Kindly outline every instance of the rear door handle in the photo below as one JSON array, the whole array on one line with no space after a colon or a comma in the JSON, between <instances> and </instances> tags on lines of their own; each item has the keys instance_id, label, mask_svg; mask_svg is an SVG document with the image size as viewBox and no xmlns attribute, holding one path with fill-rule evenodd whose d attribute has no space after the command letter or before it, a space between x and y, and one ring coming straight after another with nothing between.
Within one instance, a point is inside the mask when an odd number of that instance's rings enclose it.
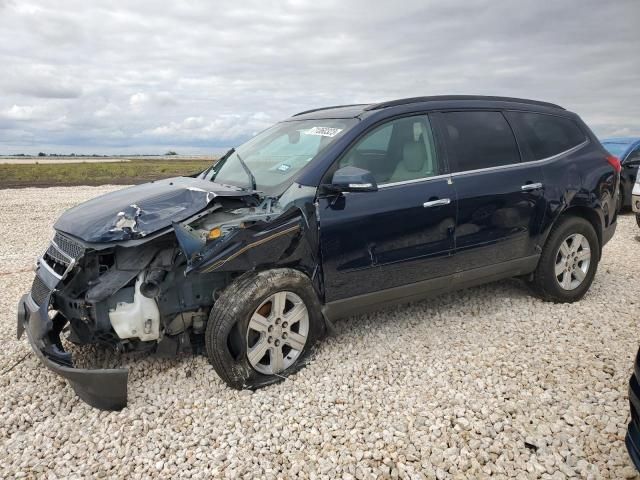
<instances>
[{"instance_id":1,"label":"rear door handle","mask_svg":"<svg viewBox=\"0 0 640 480\"><path fill-rule=\"evenodd\" d=\"M451 200L448 198L442 198L444 199L440 199L424 202L422 207L427 208L439 206L446 205L450 204Z\"/></svg>"},{"instance_id":2,"label":"rear door handle","mask_svg":"<svg viewBox=\"0 0 640 480\"><path fill-rule=\"evenodd\" d=\"M521 188L522 191L526 191L542 189L543 188L543 184L541 183L530 183L528 184L522 185Z\"/></svg>"}]
</instances>

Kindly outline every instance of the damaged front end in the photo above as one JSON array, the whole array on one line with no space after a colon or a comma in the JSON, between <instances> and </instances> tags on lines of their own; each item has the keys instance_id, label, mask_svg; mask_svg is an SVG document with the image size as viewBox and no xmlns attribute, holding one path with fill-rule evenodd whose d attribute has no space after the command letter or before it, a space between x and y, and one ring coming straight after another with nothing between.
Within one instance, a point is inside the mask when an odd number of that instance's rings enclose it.
<instances>
[{"instance_id":1,"label":"damaged front end","mask_svg":"<svg viewBox=\"0 0 640 480\"><path fill-rule=\"evenodd\" d=\"M25 330L36 355L47 367L68 380L79 397L92 406L108 410L119 410L127 405L127 369L80 369L74 367L71 354L65 351L60 337L64 332L71 343L105 345L119 352L146 351L168 356L199 351L209 312L219 292L236 277L248 271L274 265L296 265L316 278L317 260L308 235L315 235L317 228L309 228L314 216L311 202L300 198L314 194L310 188L294 185L278 199L261 198L251 192L183 177L117 191L66 211L55 225L56 235L38 262L31 292L20 299L18 310L18 338Z\"/></svg>"},{"instance_id":2,"label":"damaged front end","mask_svg":"<svg viewBox=\"0 0 640 480\"><path fill-rule=\"evenodd\" d=\"M89 306L79 299L70 300L63 305L64 309L59 312L51 308L52 303L63 304L63 292L67 293L65 283L69 284L70 273L82 267L77 263L84 260L85 249L78 243L56 232L55 237L43 255L38 261L36 273L30 293L21 298L18 307L18 339L26 331L28 339L39 360L54 372L67 379L80 398L91 405L101 409L118 410L127 405L127 369L90 370L74 368L71 356L63 347L60 336L68 320L63 311L77 322L90 322ZM53 291L60 292L60 296L53 301ZM75 315L69 313L75 309Z\"/></svg>"}]
</instances>

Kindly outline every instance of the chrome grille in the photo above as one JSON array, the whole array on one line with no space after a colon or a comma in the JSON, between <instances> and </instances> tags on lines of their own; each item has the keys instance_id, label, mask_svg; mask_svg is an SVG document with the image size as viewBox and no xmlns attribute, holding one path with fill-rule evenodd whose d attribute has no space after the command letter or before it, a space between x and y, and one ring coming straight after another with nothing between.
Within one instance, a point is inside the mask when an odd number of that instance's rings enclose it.
<instances>
[{"instance_id":1,"label":"chrome grille","mask_svg":"<svg viewBox=\"0 0 640 480\"><path fill-rule=\"evenodd\" d=\"M70 260L68 256L63 255L61 251L52 243L51 243L46 251L45 256L51 257L55 262L68 266L70 264Z\"/></svg>"},{"instance_id":2,"label":"chrome grille","mask_svg":"<svg viewBox=\"0 0 640 480\"><path fill-rule=\"evenodd\" d=\"M35 303L39 306L44 302L47 296L50 292L50 290L40 278L40 277L36 275L32 284L31 292L31 296Z\"/></svg>"},{"instance_id":3,"label":"chrome grille","mask_svg":"<svg viewBox=\"0 0 640 480\"><path fill-rule=\"evenodd\" d=\"M57 232L43 256L43 260L58 276L64 276L71 264L80 258L84 253L84 249L82 245L68 237Z\"/></svg>"},{"instance_id":4,"label":"chrome grille","mask_svg":"<svg viewBox=\"0 0 640 480\"><path fill-rule=\"evenodd\" d=\"M60 250L65 254L75 260L82 256L84 252L83 246L74 240L56 231L53 241L58 248Z\"/></svg>"}]
</instances>

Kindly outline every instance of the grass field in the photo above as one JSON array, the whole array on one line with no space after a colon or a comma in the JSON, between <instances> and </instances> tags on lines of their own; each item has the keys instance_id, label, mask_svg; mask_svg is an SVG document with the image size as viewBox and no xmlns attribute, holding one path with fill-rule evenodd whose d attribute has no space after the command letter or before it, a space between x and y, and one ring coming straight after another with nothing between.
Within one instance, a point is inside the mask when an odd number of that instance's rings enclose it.
<instances>
[{"instance_id":1,"label":"grass field","mask_svg":"<svg viewBox=\"0 0 640 480\"><path fill-rule=\"evenodd\" d=\"M0 164L0 188L42 187L57 186L120 184L136 184L158 179L184 175L190 175L205 169L212 164L214 158L184 158L168 159L129 159L115 162L111 159L107 162L101 162L17 164Z\"/></svg>"}]
</instances>

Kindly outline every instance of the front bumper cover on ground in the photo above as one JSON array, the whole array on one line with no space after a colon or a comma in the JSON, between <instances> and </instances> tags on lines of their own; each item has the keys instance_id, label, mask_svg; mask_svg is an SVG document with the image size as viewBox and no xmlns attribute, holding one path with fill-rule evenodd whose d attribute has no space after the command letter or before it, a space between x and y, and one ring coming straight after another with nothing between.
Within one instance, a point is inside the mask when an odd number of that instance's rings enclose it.
<instances>
[{"instance_id":1,"label":"front bumper cover on ground","mask_svg":"<svg viewBox=\"0 0 640 480\"><path fill-rule=\"evenodd\" d=\"M28 293L19 300L17 319L17 334L19 339L25 330L30 343L39 360L51 370L66 379L80 398L91 406L104 410L120 410L127 405L127 391L128 369L100 369L94 370L74 368L70 359L70 355L62 353L57 346L59 342L58 334L51 328L52 322L48 315L47 308L39 308ZM49 304L48 297L44 304Z\"/></svg>"}]
</instances>

